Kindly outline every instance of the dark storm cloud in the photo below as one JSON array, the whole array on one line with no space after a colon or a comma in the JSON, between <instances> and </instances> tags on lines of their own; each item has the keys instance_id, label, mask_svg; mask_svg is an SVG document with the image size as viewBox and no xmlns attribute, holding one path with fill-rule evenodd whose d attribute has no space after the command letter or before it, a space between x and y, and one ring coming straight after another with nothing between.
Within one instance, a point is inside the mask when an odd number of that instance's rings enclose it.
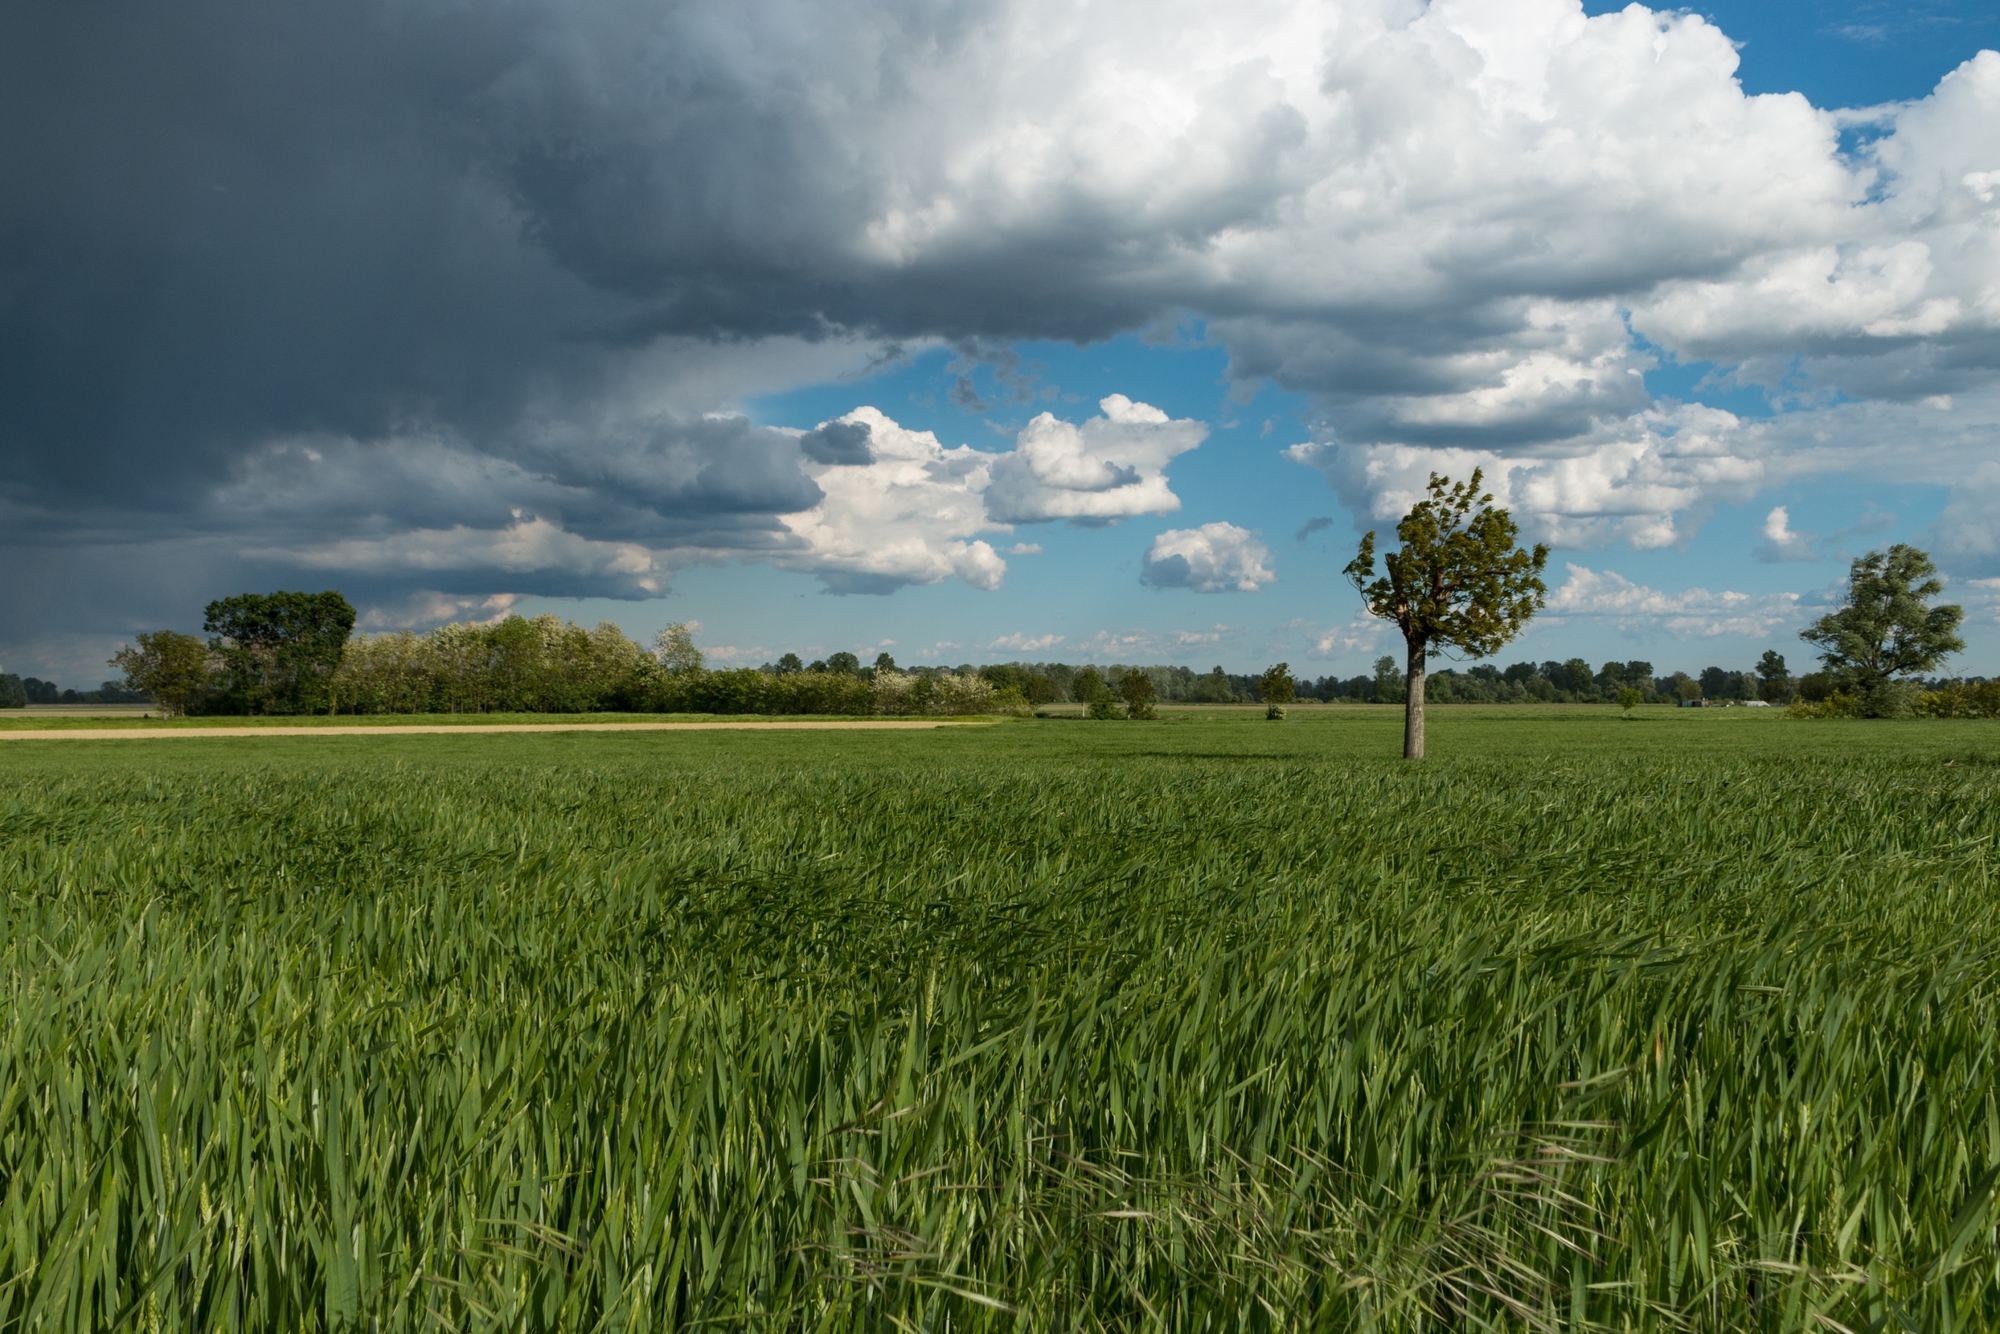
<instances>
[{"instance_id":1,"label":"dark storm cloud","mask_svg":"<svg viewBox=\"0 0 2000 1334\"><path fill-rule=\"evenodd\" d=\"M870 427L866 422L830 421L800 437L799 444L808 457L823 464L832 465L862 466L871 463L874 458L870 445Z\"/></svg>"}]
</instances>

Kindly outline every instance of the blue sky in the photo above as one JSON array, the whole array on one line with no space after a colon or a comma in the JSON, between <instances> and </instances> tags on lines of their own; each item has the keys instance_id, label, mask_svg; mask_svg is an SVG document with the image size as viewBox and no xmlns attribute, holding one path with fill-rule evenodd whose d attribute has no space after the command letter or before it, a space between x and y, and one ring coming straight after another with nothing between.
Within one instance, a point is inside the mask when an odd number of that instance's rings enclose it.
<instances>
[{"instance_id":1,"label":"blue sky","mask_svg":"<svg viewBox=\"0 0 2000 1334\"><path fill-rule=\"evenodd\" d=\"M1826 606L1854 554L1897 540L1931 548L1970 615L1964 672L2000 673L2000 55L2000 9L1989 3L1737 3L1676 12L1558 0L1001 1L969 11L902 0L572 7L546 0L494 11L423 0L249 20L249 0L179 16L122 1L117 25L58 8L0 15L0 143L18 186L0 261L0 553L0 668L89 684L112 649L142 628L198 629L203 602L244 588L341 587L372 631L543 610L650 634L688 619L718 663L887 648L903 661L1104 660L1353 674L1396 646L1339 575L1363 528L1389 529L1428 471L1480 468L1530 536L1552 542L1549 609L1502 658L1650 659L1662 670L1748 665L1771 646L1806 665L1797 629Z\"/></svg>"}]
</instances>

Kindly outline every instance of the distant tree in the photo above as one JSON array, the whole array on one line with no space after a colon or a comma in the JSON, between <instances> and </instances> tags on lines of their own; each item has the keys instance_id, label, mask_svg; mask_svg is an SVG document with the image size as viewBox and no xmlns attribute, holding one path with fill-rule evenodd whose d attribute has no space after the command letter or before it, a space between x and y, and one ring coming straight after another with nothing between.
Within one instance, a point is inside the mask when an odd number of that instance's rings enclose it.
<instances>
[{"instance_id":1,"label":"distant tree","mask_svg":"<svg viewBox=\"0 0 2000 1334\"><path fill-rule=\"evenodd\" d=\"M844 651L829 655L826 661L826 670L841 675L859 675L861 665L857 655Z\"/></svg>"},{"instance_id":2,"label":"distant tree","mask_svg":"<svg viewBox=\"0 0 2000 1334\"><path fill-rule=\"evenodd\" d=\"M355 610L341 594L331 590L316 594L285 592L240 595L208 603L203 628L215 637L208 647L219 656L228 706L237 712L314 712L327 701L330 681L337 669L355 621Z\"/></svg>"},{"instance_id":3,"label":"distant tree","mask_svg":"<svg viewBox=\"0 0 2000 1334\"><path fill-rule=\"evenodd\" d=\"M1596 695L1596 684L1594 675L1587 661L1581 658L1571 658L1562 664L1564 687L1579 702L1587 701Z\"/></svg>"},{"instance_id":4,"label":"distant tree","mask_svg":"<svg viewBox=\"0 0 2000 1334\"><path fill-rule=\"evenodd\" d=\"M787 652L779 658L775 668L775 674L782 676L802 672L805 665L795 652Z\"/></svg>"},{"instance_id":5,"label":"distant tree","mask_svg":"<svg viewBox=\"0 0 2000 1334\"><path fill-rule=\"evenodd\" d=\"M1117 693L1126 705L1126 717L1135 720L1151 720L1157 718L1156 700L1157 692L1150 674L1142 669L1135 668L1126 671L1118 677Z\"/></svg>"},{"instance_id":6,"label":"distant tree","mask_svg":"<svg viewBox=\"0 0 2000 1334\"><path fill-rule=\"evenodd\" d=\"M1634 709L1644 702L1644 695L1638 688L1628 685L1617 687L1616 698L1624 716L1630 719Z\"/></svg>"},{"instance_id":7,"label":"distant tree","mask_svg":"<svg viewBox=\"0 0 2000 1334\"><path fill-rule=\"evenodd\" d=\"M653 654L661 667L670 675L678 676L701 672L704 667L704 656L693 640L691 628L687 622L673 622L664 627L654 638Z\"/></svg>"},{"instance_id":8,"label":"distant tree","mask_svg":"<svg viewBox=\"0 0 2000 1334\"><path fill-rule=\"evenodd\" d=\"M183 714L203 700L215 687L210 647L195 636L164 630L137 634L135 646L124 647L108 661L123 671L125 687L153 699L168 715Z\"/></svg>"},{"instance_id":9,"label":"distant tree","mask_svg":"<svg viewBox=\"0 0 2000 1334\"><path fill-rule=\"evenodd\" d=\"M1781 703L1789 701L1795 693L1795 684L1788 670L1785 657L1774 650L1765 650L1755 670L1759 698L1772 703Z\"/></svg>"},{"instance_id":10,"label":"distant tree","mask_svg":"<svg viewBox=\"0 0 2000 1334\"><path fill-rule=\"evenodd\" d=\"M1718 700L1736 698L1738 691L1737 674L1714 665L1703 669L1699 678L1703 698Z\"/></svg>"},{"instance_id":11,"label":"distant tree","mask_svg":"<svg viewBox=\"0 0 2000 1334\"><path fill-rule=\"evenodd\" d=\"M25 708L29 702L22 680L18 675L10 673L0 674L0 708Z\"/></svg>"},{"instance_id":12,"label":"distant tree","mask_svg":"<svg viewBox=\"0 0 2000 1334\"><path fill-rule=\"evenodd\" d=\"M873 665L873 669L878 672L893 672L897 670L897 665L892 655L884 651L878 654Z\"/></svg>"},{"instance_id":13,"label":"distant tree","mask_svg":"<svg viewBox=\"0 0 2000 1334\"><path fill-rule=\"evenodd\" d=\"M1028 674L1024 668L1014 663L988 664L980 668L978 674L997 690L1014 690L1026 696L1025 686Z\"/></svg>"},{"instance_id":14,"label":"distant tree","mask_svg":"<svg viewBox=\"0 0 2000 1334\"><path fill-rule=\"evenodd\" d=\"M1384 654L1373 663L1372 696L1375 701L1385 703L1404 702L1404 677L1393 657Z\"/></svg>"},{"instance_id":15,"label":"distant tree","mask_svg":"<svg viewBox=\"0 0 2000 1334\"><path fill-rule=\"evenodd\" d=\"M1888 716L1905 711L1907 688L1902 678L1934 670L1946 657L1965 648L1957 631L1964 617L1961 606L1927 604L1944 589L1928 553L1907 544L1894 544L1885 552L1871 552L1853 561L1843 605L1801 632L1801 638L1820 647L1822 663L1843 689L1859 696L1866 716Z\"/></svg>"},{"instance_id":16,"label":"distant tree","mask_svg":"<svg viewBox=\"0 0 2000 1334\"><path fill-rule=\"evenodd\" d=\"M1291 673L1287 662L1280 662L1269 667L1255 679L1260 702L1283 704L1291 702L1296 698L1297 684Z\"/></svg>"},{"instance_id":17,"label":"distant tree","mask_svg":"<svg viewBox=\"0 0 2000 1334\"><path fill-rule=\"evenodd\" d=\"M1071 693L1076 700L1086 705L1088 716L1094 719L1109 719L1117 717L1115 695L1102 673L1094 666L1086 666L1074 675L1071 685Z\"/></svg>"},{"instance_id":18,"label":"distant tree","mask_svg":"<svg viewBox=\"0 0 2000 1334\"><path fill-rule=\"evenodd\" d=\"M1629 660L1624 665L1623 680L1629 685L1640 690L1643 698L1649 700L1655 697L1655 689L1652 663L1641 660Z\"/></svg>"},{"instance_id":19,"label":"distant tree","mask_svg":"<svg viewBox=\"0 0 2000 1334\"><path fill-rule=\"evenodd\" d=\"M1222 666L1216 665L1210 672L1199 678L1194 685L1193 698L1200 702L1211 703L1229 703L1234 697L1230 687L1228 676Z\"/></svg>"},{"instance_id":20,"label":"distant tree","mask_svg":"<svg viewBox=\"0 0 2000 1334\"><path fill-rule=\"evenodd\" d=\"M1517 636L1543 602L1547 590L1540 577L1549 553L1545 544L1526 551L1516 545L1518 529L1507 510L1493 507L1491 495L1480 492L1484 473L1475 469L1469 481L1455 485L1442 475L1431 473L1427 498L1417 503L1396 528L1402 550L1384 555L1385 575L1375 575L1375 533L1369 531L1346 572L1371 614L1393 621L1404 635L1407 653L1404 758L1421 759L1424 754L1424 676L1428 657L1451 649L1486 658Z\"/></svg>"},{"instance_id":21,"label":"distant tree","mask_svg":"<svg viewBox=\"0 0 2000 1334\"><path fill-rule=\"evenodd\" d=\"M1267 718L1275 720L1285 717L1285 706L1296 698L1296 683L1290 672L1288 663L1280 662L1269 667L1256 679L1258 698L1267 705Z\"/></svg>"},{"instance_id":22,"label":"distant tree","mask_svg":"<svg viewBox=\"0 0 2000 1334\"><path fill-rule=\"evenodd\" d=\"M1699 683L1686 673L1676 671L1669 679L1673 698L1683 702L1702 698L1702 689Z\"/></svg>"},{"instance_id":23,"label":"distant tree","mask_svg":"<svg viewBox=\"0 0 2000 1334\"><path fill-rule=\"evenodd\" d=\"M29 704L56 704L61 702L61 689L55 682L42 680L33 676L24 678L22 684Z\"/></svg>"}]
</instances>

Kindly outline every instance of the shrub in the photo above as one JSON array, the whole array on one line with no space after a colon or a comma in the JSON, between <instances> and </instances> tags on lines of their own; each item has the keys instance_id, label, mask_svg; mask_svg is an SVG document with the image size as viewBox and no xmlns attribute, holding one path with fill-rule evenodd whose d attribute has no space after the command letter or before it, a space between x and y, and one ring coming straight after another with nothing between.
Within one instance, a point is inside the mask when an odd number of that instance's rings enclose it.
<instances>
[{"instance_id":1,"label":"shrub","mask_svg":"<svg viewBox=\"0 0 2000 1334\"><path fill-rule=\"evenodd\" d=\"M1938 689L1919 692L1913 703L1912 710L1917 716L1936 718L1989 718L2000 716L2000 681L1969 683L1952 682Z\"/></svg>"},{"instance_id":2,"label":"shrub","mask_svg":"<svg viewBox=\"0 0 2000 1334\"><path fill-rule=\"evenodd\" d=\"M1797 719L1857 718L1866 716L1865 703L1861 697L1834 690L1816 702L1802 697L1787 709L1788 716Z\"/></svg>"}]
</instances>

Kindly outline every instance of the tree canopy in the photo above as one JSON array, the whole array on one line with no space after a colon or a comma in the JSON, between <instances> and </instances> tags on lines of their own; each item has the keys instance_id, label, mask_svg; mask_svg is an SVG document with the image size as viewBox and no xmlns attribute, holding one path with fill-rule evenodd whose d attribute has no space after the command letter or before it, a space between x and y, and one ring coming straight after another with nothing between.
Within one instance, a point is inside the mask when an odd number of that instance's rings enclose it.
<instances>
[{"instance_id":1,"label":"tree canopy","mask_svg":"<svg viewBox=\"0 0 2000 1334\"><path fill-rule=\"evenodd\" d=\"M1427 658L1453 649L1475 658L1489 656L1518 635L1545 600L1546 590L1541 578L1549 548L1539 543L1530 551L1516 546L1518 528L1507 510L1492 506L1492 496L1481 492L1483 472L1476 469L1469 480L1458 484L1439 474L1430 474L1427 497L1416 504L1396 528L1402 549L1383 554L1384 574L1376 575L1376 533L1365 534L1356 558L1344 569L1371 614L1394 622L1403 635L1407 647L1405 758L1422 758L1424 751L1424 675Z\"/></svg>"},{"instance_id":2,"label":"tree canopy","mask_svg":"<svg viewBox=\"0 0 2000 1334\"><path fill-rule=\"evenodd\" d=\"M327 684L341 663L342 654L356 620L355 608L339 593L331 590L315 594L282 591L265 594L243 594L210 602L205 609L204 630L218 637L209 646L219 655L227 691L237 711L252 713L315 712L325 701Z\"/></svg>"},{"instance_id":3,"label":"tree canopy","mask_svg":"<svg viewBox=\"0 0 2000 1334\"><path fill-rule=\"evenodd\" d=\"M164 630L137 634L135 645L124 647L110 659L110 664L123 670L126 687L151 697L169 715L186 713L209 693L211 686L211 653L208 645L195 636Z\"/></svg>"},{"instance_id":4,"label":"tree canopy","mask_svg":"<svg viewBox=\"0 0 2000 1334\"><path fill-rule=\"evenodd\" d=\"M1904 543L1854 559L1843 604L1801 632L1801 638L1820 647L1820 657L1837 688L1861 696L1864 712L1878 716L1901 712L1899 678L1936 669L1944 658L1965 648L1957 631L1964 617L1961 606L1928 604L1944 589L1928 553Z\"/></svg>"}]
</instances>

